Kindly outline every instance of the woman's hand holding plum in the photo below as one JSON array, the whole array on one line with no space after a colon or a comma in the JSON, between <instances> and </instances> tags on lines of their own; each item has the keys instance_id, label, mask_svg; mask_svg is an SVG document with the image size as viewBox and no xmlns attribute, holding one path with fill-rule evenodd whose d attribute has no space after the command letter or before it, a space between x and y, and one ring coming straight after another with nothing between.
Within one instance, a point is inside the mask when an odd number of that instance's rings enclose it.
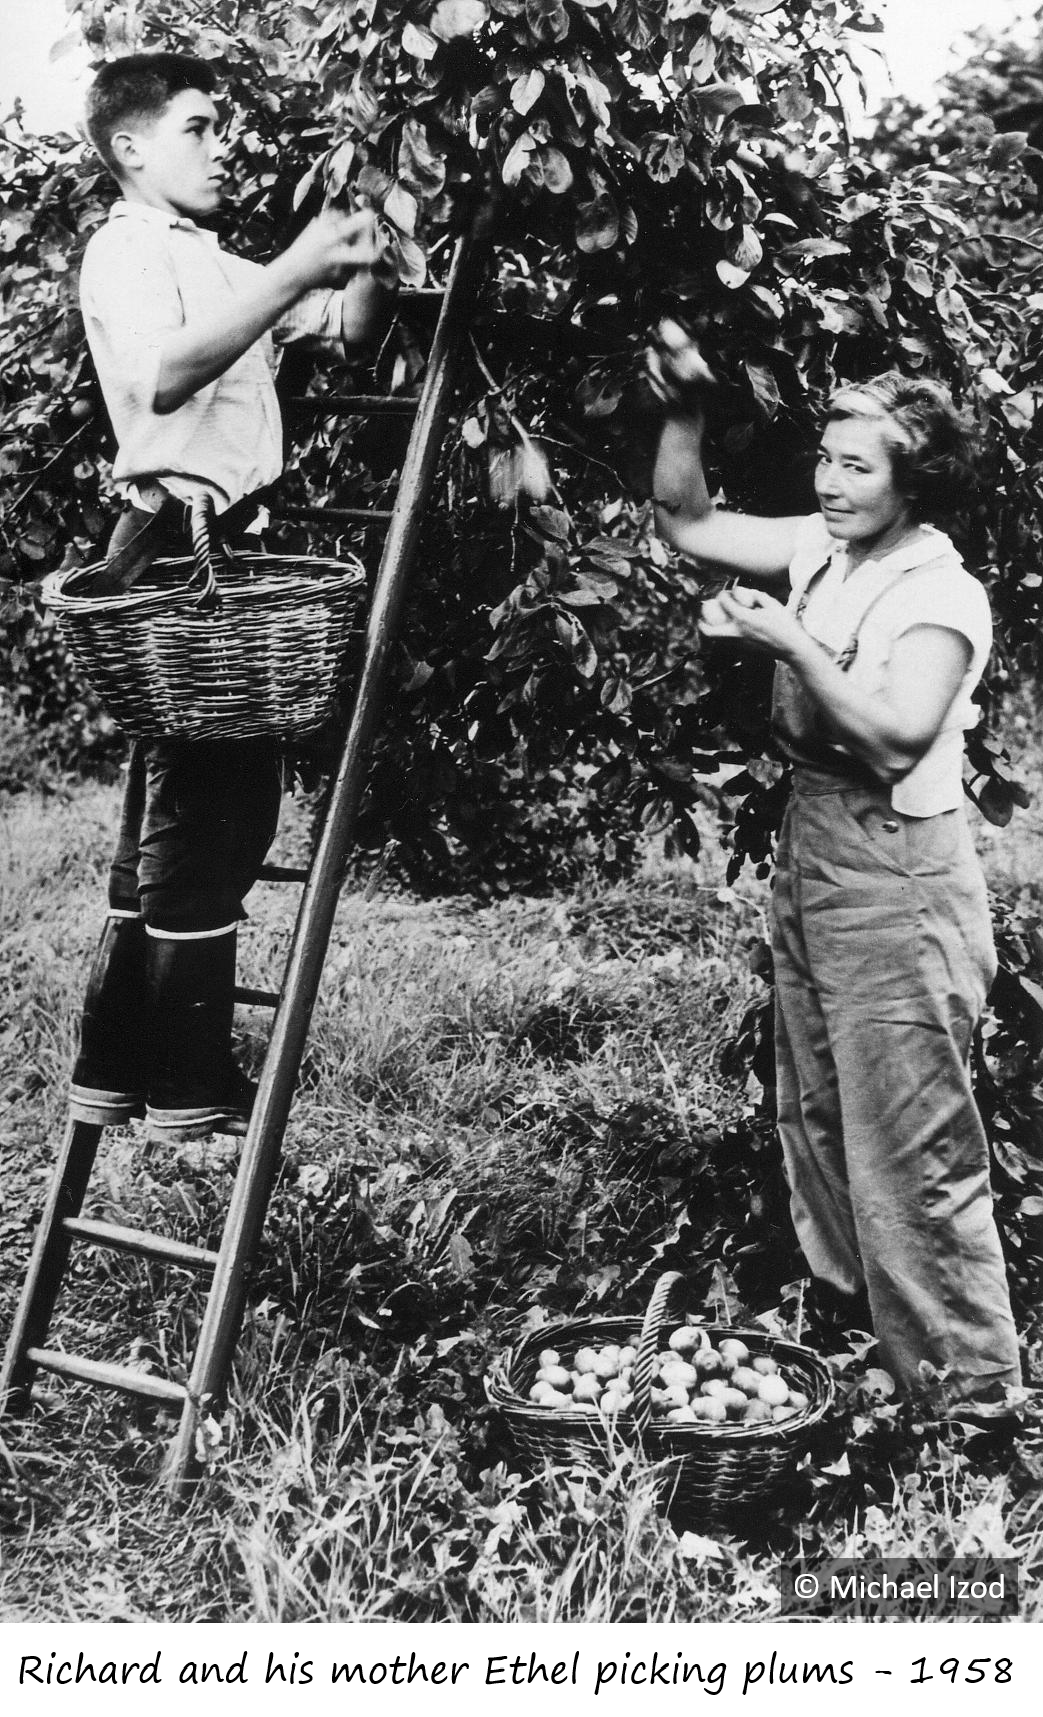
<instances>
[{"instance_id":1,"label":"woman's hand holding plum","mask_svg":"<svg viewBox=\"0 0 1043 1717\"><path fill-rule=\"evenodd\" d=\"M743 586L736 586L703 603L699 621L699 629L707 638L727 638L740 639L765 650L776 657L785 658L799 650L803 637L802 629L783 604L763 592Z\"/></svg>"}]
</instances>

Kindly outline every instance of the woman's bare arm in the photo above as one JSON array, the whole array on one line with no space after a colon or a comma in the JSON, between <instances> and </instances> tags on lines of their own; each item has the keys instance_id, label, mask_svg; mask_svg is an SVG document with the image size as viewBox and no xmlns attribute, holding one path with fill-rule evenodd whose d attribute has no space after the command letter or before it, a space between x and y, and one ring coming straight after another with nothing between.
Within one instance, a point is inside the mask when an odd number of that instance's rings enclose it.
<instances>
[{"instance_id":1,"label":"woman's bare arm","mask_svg":"<svg viewBox=\"0 0 1043 1717\"><path fill-rule=\"evenodd\" d=\"M934 741L962 683L972 654L969 639L943 625L919 624L900 636L892 648L884 685L880 693L867 693L852 679L782 605L763 592L740 588L720 594L713 609L722 616L720 624L700 622L705 635L740 639L768 651L795 671L833 729L835 738L851 755L862 760L883 783L892 784L907 775Z\"/></svg>"},{"instance_id":2,"label":"woman's bare arm","mask_svg":"<svg viewBox=\"0 0 1043 1717\"><path fill-rule=\"evenodd\" d=\"M706 483L702 452L704 421L701 412L668 416L664 423L654 468L653 493L657 531L683 554L770 582L784 580L796 549L798 530L803 521L801 516L773 518L715 510Z\"/></svg>"}]
</instances>

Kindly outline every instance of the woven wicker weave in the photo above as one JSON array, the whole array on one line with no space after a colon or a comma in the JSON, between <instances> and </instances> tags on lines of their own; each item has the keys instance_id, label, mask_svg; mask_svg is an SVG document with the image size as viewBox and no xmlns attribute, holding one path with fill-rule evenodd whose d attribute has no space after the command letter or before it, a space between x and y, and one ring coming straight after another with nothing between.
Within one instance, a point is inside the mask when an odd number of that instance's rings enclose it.
<instances>
[{"instance_id":1,"label":"woven wicker weave","mask_svg":"<svg viewBox=\"0 0 1043 1717\"><path fill-rule=\"evenodd\" d=\"M125 594L99 597L89 593L96 566L53 574L44 582L42 600L55 613L69 649L115 720L131 735L146 738L237 739L266 735L287 737L319 728L331 712L366 581L359 560L243 553L225 560L215 584L210 556L208 511L202 507L193 513L194 556L157 561Z\"/></svg>"},{"instance_id":2,"label":"woven wicker weave","mask_svg":"<svg viewBox=\"0 0 1043 1717\"><path fill-rule=\"evenodd\" d=\"M640 1447L647 1458L659 1465L660 1502L696 1519L726 1518L753 1503L763 1503L791 1478L812 1428L825 1415L833 1400L833 1385L824 1362L810 1350L759 1331L715 1326L707 1329L715 1344L728 1335L743 1339L752 1355L770 1355L808 1398L808 1407L786 1420L771 1423L675 1424L651 1422L649 1392L655 1356L678 1315L675 1309L684 1287L684 1278L672 1271L657 1282L639 1335L635 1318L589 1318L549 1325L527 1338L487 1383L488 1400L502 1412L520 1453L533 1465L586 1463L603 1469L623 1447ZM608 1425L600 1416L573 1409L539 1407L528 1400L542 1350L552 1346L567 1364L581 1346L630 1341L639 1347L634 1369L635 1406Z\"/></svg>"}]
</instances>

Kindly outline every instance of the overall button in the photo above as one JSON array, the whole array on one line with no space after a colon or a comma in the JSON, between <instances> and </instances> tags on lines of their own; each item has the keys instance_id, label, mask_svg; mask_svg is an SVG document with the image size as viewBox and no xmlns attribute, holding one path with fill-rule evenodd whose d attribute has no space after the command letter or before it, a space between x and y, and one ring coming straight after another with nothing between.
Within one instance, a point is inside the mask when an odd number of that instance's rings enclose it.
<instances>
[{"instance_id":1,"label":"overall button","mask_svg":"<svg viewBox=\"0 0 1043 1717\"><path fill-rule=\"evenodd\" d=\"M881 824L881 829L888 833L896 833L899 829L899 824L893 820L884 820Z\"/></svg>"}]
</instances>

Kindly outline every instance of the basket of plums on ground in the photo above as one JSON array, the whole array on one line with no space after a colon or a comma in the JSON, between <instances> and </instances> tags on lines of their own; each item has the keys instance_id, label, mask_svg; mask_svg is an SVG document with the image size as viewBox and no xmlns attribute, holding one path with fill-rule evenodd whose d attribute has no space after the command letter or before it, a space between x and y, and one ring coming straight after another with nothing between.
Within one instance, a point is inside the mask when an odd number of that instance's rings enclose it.
<instances>
[{"instance_id":1,"label":"basket of plums on ground","mask_svg":"<svg viewBox=\"0 0 1043 1717\"><path fill-rule=\"evenodd\" d=\"M812 1350L762 1331L713 1325L678 1309L684 1298L684 1278L672 1271L658 1281L643 1321L627 1318L585 1318L546 1326L523 1342L487 1384L489 1400L503 1413L519 1451L533 1463L567 1464L581 1458L598 1465L610 1464L622 1445L640 1446L647 1458L663 1465L662 1498L696 1512L717 1513L765 1498L791 1476L807 1444L809 1431L829 1411L834 1389L825 1363Z\"/></svg>"}]
</instances>

